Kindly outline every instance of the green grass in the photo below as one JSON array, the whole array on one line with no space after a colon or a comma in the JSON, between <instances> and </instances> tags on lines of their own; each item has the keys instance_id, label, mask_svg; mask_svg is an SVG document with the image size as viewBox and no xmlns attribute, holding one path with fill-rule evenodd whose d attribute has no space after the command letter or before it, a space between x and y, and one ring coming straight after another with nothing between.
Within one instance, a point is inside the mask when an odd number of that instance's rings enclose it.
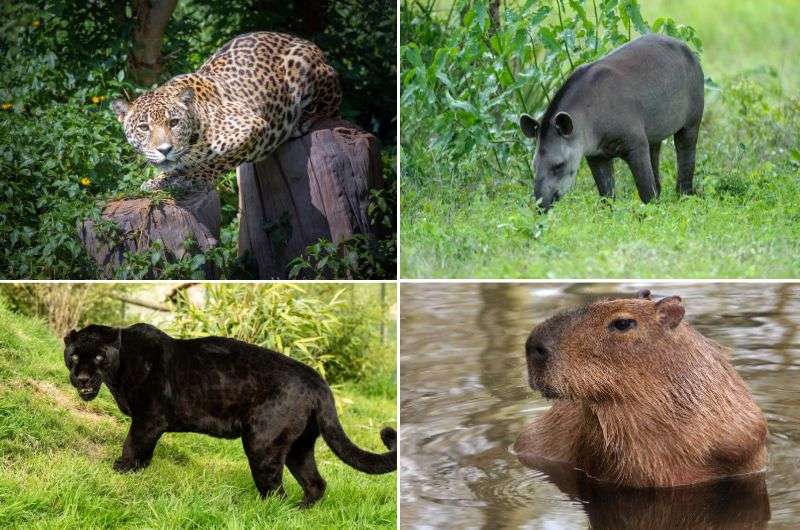
<instances>
[{"instance_id":1,"label":"green grass","mask_svg":"<svg viewBox=\"0 0 800 530\"><path fill-rule=\"evenodd\" d=\"M800 22L800 12L793 1L763 2L666 0L642 1L646 21L665 15L695 27L704 44L703 66L719 87L707 90L705 115L698 150L695 178L696 196L680 198L675 191L675 154L671 139L663 144L661 155L662 197L647 206L639 202L628 167L619 159L615 164L617 198L609 203L601 201L586 163L582 162L575 188L546 215L534 212L530 174L518 160L502 174L490 169L496 162L483 150L462 161L430 148L431 139L418 134L404 140L401 151L402 183L401 206L401 277L498 278L775 278L800 276L800 149L797 132L800 128L799 72L795 58L800 46L795 30ZM403 113L404 124L418 119Z\"/></svg>"},{"instance_id":2,"label":"green grass","mask_svg":"<svg viewBox=\"0 0 800 530\"><path fill-rule=\"evenodd\" d=\"M193 434L166 434L158 444L151 466L139 473L120 475L110 467L119 453L129 422L119 411L105 387L97 399L89 403L82 402L67 381L59 340L52 336L43 323L10 312L0 303L0 495L0 528L256 528L394 528L396 511L395 474L372 476L355 471L338 460L321 440L317 447L317 461L329 487L324 498L312 508L303 511L295 507L303 493L288 471L284 477L288 500L261 500L253 483L240 442ZM335 389L344 429L359 446L379 451L382 446L377 433L382 425L395 423L394 385L371 382L366 385L347 384Z\"/></svg>"},{"instance_id":3,"label":"green grass","mask_svg":"<svg viewBox=\"0 0 800 530\"><path fill-rule=\"evenodd\" d=\"M800 4L795 0L641 0L642 12L646 19L652 21L666 13L677 21L694 27L702 41L706 51L703 62L705 73L714 77L759 69L767 65L776 69L785 90L795 93L800 85L800 63L797 59L800 54L800 38L797 33L800 26Z\"/></svg>"}]
</instances>

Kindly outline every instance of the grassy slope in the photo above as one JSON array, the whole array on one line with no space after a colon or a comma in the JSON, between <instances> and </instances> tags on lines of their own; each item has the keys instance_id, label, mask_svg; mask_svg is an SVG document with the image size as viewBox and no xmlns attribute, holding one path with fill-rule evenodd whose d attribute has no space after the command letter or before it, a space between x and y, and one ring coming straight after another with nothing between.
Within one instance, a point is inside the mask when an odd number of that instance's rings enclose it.
<instances>
[{"instance_id":1,"label":"grassy slope","mask_svg":"<svg viewBox=\"0 0 800 530\"><path fill-rule=\"evenodd\" d=\"M121 415L106 388L94 402L83 404L68 384L61 358L61 345L41 323L14 315L0 306L0 495L0 527L35 528L179 528L202 527L249 528L395 527L395 474L371 476L355 471L338 460L320 439L316 456L329 488L323 500L310 510L298 510L293 506L301 497L301 489L287 471L284 478L289 500L260 500L239 441L192 434L168 434L160 441L149 469L128 476L115 473L111 467L120 450L130 420ZM380 451L379 427L395 421L395 401L366 395L358 387L350 386L336 393L345 430L362 447Z\"/></svg>"},{"instance_id":2,"label":"grassy slope","mask_svg":"<svg viewBox=\"0 0 800 530\"><path fill-rule=\"evenodd\" d=\"M586 164L582 163L576 188L546 216L533 214L529 176L523 175L489 176L478 163L443 184L436 184L437 160L412 144L401 159L404 173L401 203L402 276L407 277L533 277L700 277L798 277L800 269L800 206L797 199L800 189L797 164L789 162L787 152L774 149L769 138L796 138L797 124L793 119L781 124L766 113L748 129L740 126L760 101L709 101L699 149L696 179L701 195L679 200L674 190L675 154L670 140L662 148L661 171L665 192L657 203L645 206L638 202L630 173L621 161L616 161L617 199L612 206L602 206ZM642 1L648 21L665 15L694 26L704 41L706 73L720 79L767 64L778 68L780 82L787 94L796 95L800 77L796 61L790 61L800 46L794 30L800 22L800 13L790 0L766 3L723 0L696 3L690 0ZM738 106L748 107L737 122L727 118ZM756 127L762 141L754 140Z\"/></svg>"}]
</instances>

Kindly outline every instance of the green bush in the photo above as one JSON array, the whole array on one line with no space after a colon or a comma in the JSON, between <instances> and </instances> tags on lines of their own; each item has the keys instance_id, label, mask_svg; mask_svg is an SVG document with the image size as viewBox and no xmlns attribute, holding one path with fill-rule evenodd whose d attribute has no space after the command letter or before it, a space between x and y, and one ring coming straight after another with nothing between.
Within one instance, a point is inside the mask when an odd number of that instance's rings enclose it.
<instances>
[{"instance_id":1,"label":"green bush","mask_svg":"<svg viewBox=\"0 0 800 530\"><path fill-rule=\"evenodd\" d=\"M352 286L335 290L330 286L317 287L312 285L272 284L247 285L243 284L207 285L206 302L198 307L185 298L177 304L172 330L180 337L193 337L216 335L239 339L281 352L313 367L330 382L362 379L383 354L379 339L381 321L385 318L384 311L373 295L369 299L356 298Z\"/></svg>"}]
</instances>

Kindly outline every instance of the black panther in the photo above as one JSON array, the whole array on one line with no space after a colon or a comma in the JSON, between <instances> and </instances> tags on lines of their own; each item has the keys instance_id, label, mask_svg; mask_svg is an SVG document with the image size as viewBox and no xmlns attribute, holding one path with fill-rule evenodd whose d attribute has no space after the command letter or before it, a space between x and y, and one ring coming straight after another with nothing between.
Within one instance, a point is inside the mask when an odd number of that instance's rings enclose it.
<instances>
[{"instance_id":1,"label":"black panther","mask_svg":"<svg viewBox=\"0 0 800 530\"><path fill-rule=\"evenodd\" d=\"M285 464L304 490L303 506L309 506L321 498L326 485L317 468L314 455L315 442L320 434L337 457L350 466L365 473L378 474L396 470L396 430L386 427L379 433L389 452L378 454L360 449L348 438L339 421L332 393L326 382L311 368L282 354L230 338L211 337L183 340L173 338L149 324L136 324L126 328L91 325L79 331L72 330L65 338L65 362L70 372L70 381L84 401L97 397L102 383L106 384L121 411L133 420L120 456L113 467L120 472L135 471L148 466L160 436L166 432L196 432L224 438L241 438L257 488L263 497L273 493L283 495L282 472Z\"/></svg>"}]
</instances>

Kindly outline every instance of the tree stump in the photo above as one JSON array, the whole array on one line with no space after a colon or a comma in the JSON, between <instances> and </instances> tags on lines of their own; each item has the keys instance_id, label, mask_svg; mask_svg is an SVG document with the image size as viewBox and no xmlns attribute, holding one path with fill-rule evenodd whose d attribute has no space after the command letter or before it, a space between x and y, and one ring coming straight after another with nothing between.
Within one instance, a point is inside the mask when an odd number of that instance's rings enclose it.
<instances>
[{"instance_id":1,"label":"tree stump","mask_svg":"<svg viewBox=\"0 0 800 530\"><path fill-rule=\"evenodd\" d=\"M173 261L179 260L185 256L205 252L218 244L220 233L220 202L217 191L208 193L194 193L182 198L154 201L148 198L124 199L111 202L104 207L101 216L103 220L112 221L117 227L109 236L104 229L92 220L85 220L79 228L79 236L89 254L98 263L101 279L114 278L114 273L123 263L124 253L128 251L136 253L148 250L152 241L162 241L166 258ZM211 264L204 264L205 278L212 279L216 277L216 272ZM195 243L187 250L185 242L190 239Z\"/></svg>"},{"instance_id":2,"label":"tree stump","mask_svg":"<svg viewBox=\"0 0 800 530\"><path fill-rule=\"evenodd\" d=\"M288 277L288 263L303 253L308 246L324 239L337 243L355 234L374 236L367 214L371 189L383 186L378 139L348 121L331 119L317 123L308 134L283 144L266 160L255 164L245 163L237 168L240 226L238 255L251 254L258 268L258 277L264 279L282 279Z\"/></svg>"}]
</instances>

